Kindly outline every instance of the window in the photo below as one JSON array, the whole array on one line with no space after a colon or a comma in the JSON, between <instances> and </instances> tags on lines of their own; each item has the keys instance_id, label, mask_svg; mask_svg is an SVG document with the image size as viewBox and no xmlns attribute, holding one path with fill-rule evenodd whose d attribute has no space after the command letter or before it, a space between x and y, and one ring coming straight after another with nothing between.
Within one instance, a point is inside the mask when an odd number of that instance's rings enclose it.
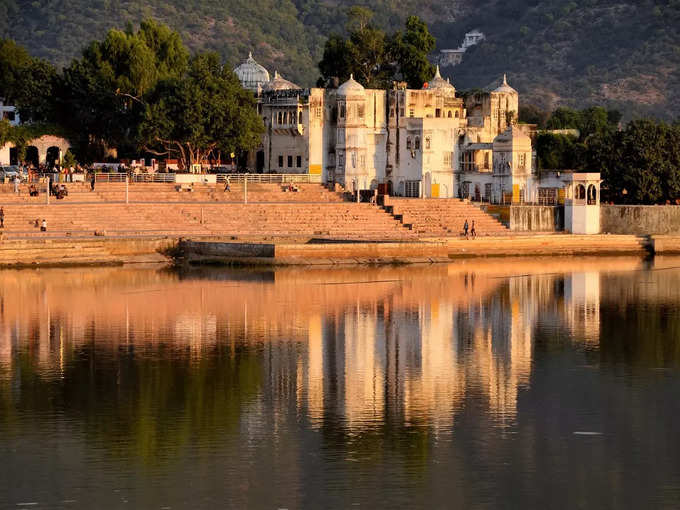
<instances>
[{"instance_id":1,"label":"window","mask_svg":"<svg viewBox=\"0 0 680 510\"><path fill-rule=\"evenodd\" d=\"M557 188L540 187L538 190L538 201L539 205L557 205L558 193Z\"/></svg>"},{"instance_id":2,"label":"window","mask_svg":"<svg viewBox=\"0 0 680 510\"><path fill-rule=\"evenodd\" d=\"M420 181L405 181L405 196L415 198L419 197Z\"/></svg>"},{"instance_id":3,"label":"window","mask_svg":"<svg viewBox=\"0 0 680 510\"><path fill-rule=\"evenodd\" d=\"M580 200L585 200L586 196L586 190L584 185L580 184L576 187L575 199Z\"/></svg>"},{"instance_id":4,"label":"window","mask_svg":"<svg viewBox=\"0 0 680 510\"><path fill-rule=\"evenodd\" d=\"M293 158L290 154L287 158L287 161L288 165L287 165L289 168L293 166Z\"/></svg>"},{"instance_id":5,"label":"window","mask_svg":"<svg viewBox=\"0 0 680 510\"><path fill-rule=\"evenodd\" d=\"M447 167L451 167L452 157L452 153L450 152L444 152L443 156L444 164Z\"/></svg>"},{"instance_id":6,"label":"window","mask_svg":"<svg viewBox=\"0 0 680 510\"><path fill-rule=\"evenodd\" d=\"M365 114L365 106L363 105L359 105L358 108L358 117L361 119L363 119Z\"/></svg>"},{"instance_id":7,"label":"window","mask_svg":"<svg viewBox=\"0 0 680 510\"><path fill-rule=\"evenodd\" d=\"M489 169L489 154L487 151L484 155L484 167L485 169Z\"/></svg>"},{"instance_id":8,"label":"window","mask_svg":"<svg viewBox=\"0 0 680 510\"><path fill-rule=\"evenodd\" d=\"M420 150L420 139L417 135L415 138L415 150Z\"/></svg>"},{"instance_id":9,"label":"window","mask_svg":"<svg viewBox=\"0 0 680 510\"><path fill-rule=\"evenodd\" d=\"M315 117L318 119L320 119L322 115L322 107L316 107L315 110Z\"/></svg>"},{"instance_id":10,"label":"window","mask_svg":"<svg viewBox=\"0 0 680 510\"><path fill-rule=\"evenodd\" d=\"M345 106L343 105L341 106L340 107L340 118L345 118L345 112L346 114Z\"/></svg>"},{"instance_id":11,"label":"window","mask_svg":"<svg viewBox=\"0 0 680 510\"><path fill-rule=\"evenodd\" d=\"M459 118L459 113L457 110L455 113L455 118Z\"/></svg>"},{"instance_id":12,"label":"window","mask_svg":"<svg viewBox=\"0 0 680 510\"><path fill-rule=\"evenodd\" d=\"M431 147L431 141L430 137L426 137L425 140L425 149L430 149Z\"/></svg>"},{"instance_id":13,"label":"window","mask_svg":"<svg viewBox=\"0 0 680 510\"><path fill-rule=\"evenodd\" d=\"M407 150L411 150L412 147L411 138L410 136L407 137L406 146Z\"/></svg>"},{"instance_id":14,"label":"window","mask_svg":"<svg viewBox=\"0 0 680 510\"><path fill-rule=\"evenodd\" d=\"M404 117L404 108L400 108L400 116L403 117Z\"/></svg>"},{"instance_id":15,"label":"window","mask_svg":"<svg viewBox=\"0 0 680 510\"><path fill-rule=\"evenodd\" d=\"M485 186L484 196L484 200L488 202L491 202L492 194L492 184L490 183L486 183Z\"/></svg>"},{"instance_id":16,"label":"window","mask_svg":"<svg viewBox=\"0 0 680 510\"><path fill-rule=\"evenodd\" d=\"M303 116L302 111L299 111L298 118L298 123L301 124L303 123Z\"/></svg>"},{"instance_id":17,"label":"window","mask_svg":"<svg viewBox=\"0 0 680 510\"><path fill-rule=\"evenodd\" d=\"M366 161L365 155L362 154L359 159L360 169L364 169L365 167L365 159Z\"/></svg>"},{"instance_id":18,"label":"window","mask_svg":"<svg viewBox=\"0 0 680 510\"><path fill-rule=\"evenodd\" d=\"M279 111L277 114L277 124L281 125L283 123L283 119L282 112Z\"/></svg>"},{"instance_id":19,"label":"window","mask_svg":"<svg viewBox=\"0 0 680 510\"><path fill-rule=\"evenodd\" d=\"M278 157L278 165L280 168L283 167L283 157L284 156L280 155Z\"/></svg>"},{"instance_id":20,"label":"window","mask_svg":"<svg viewBox=\"0 0 680 510\"><path fill-rule=\"evenodd\" d=\"M441 116L441 109L437 108L435 110L435 116L436 118L440 118Z\"/></svg>"},{"instance_id":21,"label":"window","mask_svg":"<svg viewBox=\"0 0 680 510\"><path fill-rule=\"evenodd\" d=\"M301 168L302 164L302 159L300 155L296 156L296 166L297 168Z\"/></svg>"},{"instance_id":22,"label":"window","mask_svg":"<svg viewBox=\"0 0 680 510\"><path fill-rule=\"evenodd\" d=\"M415 113L413 108L410 108L409 111L409 117L413 118L414 117L414 113Z\"/></svg>"},{"instance_id":23,"label":"window","mask_svg":"<svg viewBox=\"0 0 680 510\"><path fill-rule=\"evenodd\" d=\"M588 205L596 205L597 203L597 192L596 187L592 184L591 183L588 187L588 192L587 201Z\"/></svg>"},{"instance_id":24,"label":"window","mask_svg":"<svg viewBox=\"0 0 680 510\"><path fill-rule=\"evenodd\" d=\"M356 158L356 153L354 152L351 153L351 158L352 168L356 168L357 159Z\"/></svg>"},{"instance_id":25,"label":"window","mask_svg":"<svg viewBox=\"0 0 680 510\"><path fill-rule=\"evenodd\" d=\"M345 154L342 153L338 154L338 168L339 170L343 170L344 168L344 155Z\"/></svg>"},{"instance_id":26,"label":"window","mask_svg":"<svg viewBox=\"0 0 680 510\"><path fill-rule=\"evenodd\" d=\"M520 154L519 157L519 168L523 169L526 168L526 155L524 154Z\"/></svg>"},{"instance_id":27,"label":"window","mask_svg":"<svg viewBox=\"0 0 680 510\"><path fill-rule=\"evenodd\" d=\"M395 112L394 108L391 108L390 111L390 117L394 117Z\"/></svg>"},{"instance_id":28,"label":"window","mask_svg":"<svg viewBox=\"0 0 680 510\"><path fill-rule=\"evenodd\" d=\"M452 118L452 112L449 110L447 113L447 117L450 118Z\"/></svg>"}]
</instances>

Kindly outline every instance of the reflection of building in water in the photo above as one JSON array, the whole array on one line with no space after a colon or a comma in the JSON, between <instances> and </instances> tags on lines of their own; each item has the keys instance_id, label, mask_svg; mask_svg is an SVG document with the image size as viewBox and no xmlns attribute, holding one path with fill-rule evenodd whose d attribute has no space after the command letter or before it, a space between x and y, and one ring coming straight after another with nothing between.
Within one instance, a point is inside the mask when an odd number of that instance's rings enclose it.
<instances>
[{"instance_id":1,"label":"reflection of building in water","mask_svg":"<svg viewBox=\"0 0 680 510\"><path fill-rule=\"evenodd\" d=\"M572 336L576 340L583 339L586 344L597 346L599 342L600 332L600 273L593 271L588 272L575 272L565 276L564 283L565 322Z\"/></svg>"}]
</instances>

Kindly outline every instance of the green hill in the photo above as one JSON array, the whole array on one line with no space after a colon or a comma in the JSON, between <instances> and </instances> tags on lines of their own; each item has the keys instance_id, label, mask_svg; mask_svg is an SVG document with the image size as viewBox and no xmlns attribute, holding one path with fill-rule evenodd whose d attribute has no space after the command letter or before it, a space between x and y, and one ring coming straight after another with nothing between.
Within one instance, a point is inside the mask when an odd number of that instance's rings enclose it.
<instances>
[{"instance_id":1,"label":"green hill","mask_svg":"<svg viewBox=\"0 0 680 510\"><path fill-rule=\"evenodd\" d=\"M443 70L459 89L487 86L506 72L512 85L520 91L523 100L547 108L563 105L577 107L598 104L619 108L629 117L649 114L667 118L680 117L680 32L680 0L447 0L401 1L377 0L366 5L376 12L374 22L387 29L399 28L408 14L417 14L428 22L440 48L457 47L466 31L477 27L488 36L484 43L469 50L460 66ZM302 85L313 85L319 74L315 64L320 60L325 39L332 32L342 32L347 7L357 2L341 0L146 0L52 0L46 1L0 0L0 36L14 38L32 53L62 65L78 54L85 42L102 37L108 28L135 24L145 17L154 17L179 30L189 48L215 50L234 66L252 49L257 60L271 70L278 69L284 76Z\"/></svg>"}]
</instances>

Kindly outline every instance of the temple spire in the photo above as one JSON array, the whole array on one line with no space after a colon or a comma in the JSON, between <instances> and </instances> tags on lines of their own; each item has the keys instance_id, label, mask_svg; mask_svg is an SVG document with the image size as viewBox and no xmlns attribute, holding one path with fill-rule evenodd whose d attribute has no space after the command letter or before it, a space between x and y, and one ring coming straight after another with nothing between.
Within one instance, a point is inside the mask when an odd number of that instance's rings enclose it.
<instances>
[{"instance_id":1,"label":"temple spire","mask_svg":"<svg viewBox=\"0 0 680 510\"><path fill-rule=\"evenodd\" d=\"M504 72L503 81L503 85L508 85L507 80L507 76Z\"/></svg>"},{"instance_id":2,"label":"temple spire","mask_svg":"<svg viewBox=\"0 0 680 510\"><path fill-rule=\"evenodd\" d=\"M436 78L441 78L439 65L437 63L436 67L436 71L435 75L433 79Z\"/></svg>"}]
</instances>

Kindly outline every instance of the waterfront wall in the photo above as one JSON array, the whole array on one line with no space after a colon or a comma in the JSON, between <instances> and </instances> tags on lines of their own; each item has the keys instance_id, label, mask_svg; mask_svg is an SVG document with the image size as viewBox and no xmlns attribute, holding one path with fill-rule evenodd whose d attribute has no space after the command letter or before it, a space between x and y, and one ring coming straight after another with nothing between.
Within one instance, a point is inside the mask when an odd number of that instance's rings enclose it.
<instances>
[{"instance_id":1,"label":"waterfront wall","mask_svg":"<svg viewBox=\"0 0 680 510\"><path fill-rule=\"evenodd\" d=\"M601 233L642 235L665 234L680 235L680 206L671 205L657 206L627 205L601 205L600 210Z\"/></svg>"},{"instance_id":2,"label":"waterfront wall","mask_svg":"<svg viewBox=\"0 0 680 510\"><path fill-rule=\"evenodd\" d=\"M509 226L510 230L518 232L560 232L564 230L564 206L559 206L513 205L509 207Z\"/></svg>"}]
</instances>

